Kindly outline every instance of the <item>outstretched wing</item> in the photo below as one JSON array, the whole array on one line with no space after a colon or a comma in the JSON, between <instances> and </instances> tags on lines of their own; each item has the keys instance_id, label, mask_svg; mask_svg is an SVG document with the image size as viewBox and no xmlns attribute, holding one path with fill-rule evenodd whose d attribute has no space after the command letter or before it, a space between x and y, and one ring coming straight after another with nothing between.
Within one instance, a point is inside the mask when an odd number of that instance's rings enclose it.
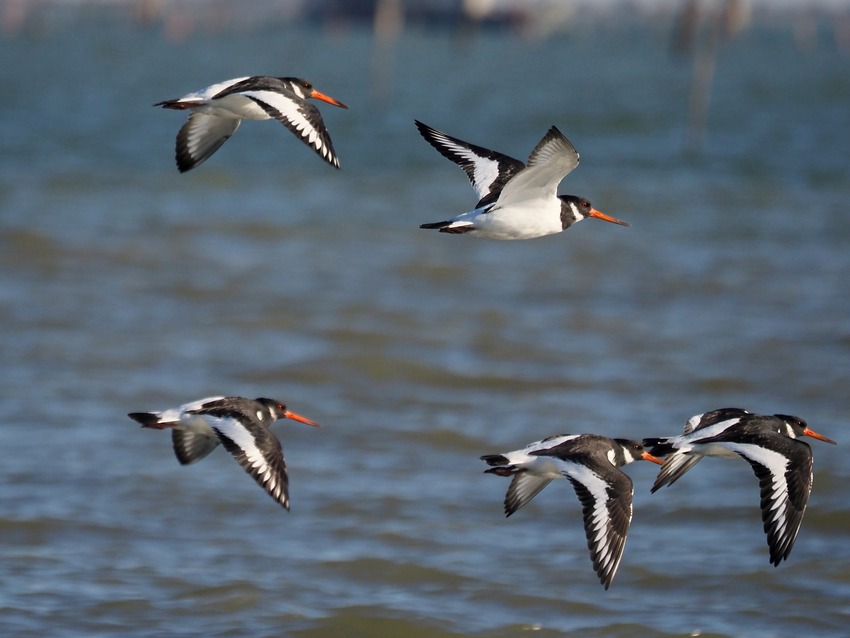
<instances>
[{"instance_id":1,"label":"outstretched wing","mask_svg":"<svg viewBox=\"0 0 850 638\"><path fill-rule=\"evenodd\" d=\"M504 504L504 508L506 516L511 515L530 501L551 482L552 478L546 478L523 471L520 471L514 475L505 497Z\"/></svg>"},{"instance_id":2,"label":"outstretched wing","mask_svg":"<svg viewBox=\"0 0 850 638\"><path fill-rule=\"evenodd\" d=\"M587 542L594 568L606 591L613 580L621 560L632 517L632 505L633 485L631 479L619 470L612 467L610 473L606 472L604 479L591 469L576 463L574 468L563 474L570 480L581 503Z\"/></svg>"},{"instance_id":3,"label":"outstretched wing","mask_svg":"<svg viewBox=\"0 0 850 638\"><path fill-rule=\"evenodd\" d=\"M812 485L812 456L810 446L802 441L794 440L777 434L775 438L783 444L783 453L776 452L765 445L763 440L758 444L735 443L728 446L750 464L760 484L762 518L770 553L770 562L776 566L790 555L802 522ZM786 446L789 442L794 443L789 451ZM775 439L772 435L763 439Z\"/></svg>"},{"instance_id":4,"label":"outstretched wing","mask_svg":"<svg viewBox=\"0 0 850 638\"><path fill-rule=\"evenodd\" d=\"M264 490L284 508L289 509L288 478L281 443L267 428L258 425L247 427L237 419L227 416L215 417L207 416L211 426L221 443L243 468Z\"/></svg>"},{"instance_id":5,"label":"outstretched wing","mask_svg":"<svg viewBox=\"0 0 850 638\"><path fill-rule=\"evenodd\" d=\"M198 166L211 156L239 128L240 119L219 117L194 110L190 115L186 123L180 128L176 140L175 156L177 165L180 172L185 172Z\"/></svg>"},{"instance_id":6,"label":"outstretched wing","mask_svg":"<svg viewBox=\"0 0 850 638\"><path fill-rule=\"evenodd\" d=\"M204 458L210 453L219 445L219 441L215 434L211 428L208 433L201 430L181 429L172 429L171 434L174 453L180 464L185 465L194 463Z\"/></svg>"},{"instance_id":7,"label":"outstretched wing","mask_svg":"<svg viewBox=\"0 0 850 638\"><path fill-rule=\"evenodd\" d=\"M300 98L290 91L284 91L250 90L239 93L252 100L271 117L278 120L302 141L313 149L327 162L336 168L340 166L339 161L319 110L316 106Z\"/></svg>"},{"instance_id":8,"label":"outstretched wing","mask_svg":"<svg viewBox=\"0 0 850 638\"><path fill-rule=\"evenodd\" d=\"M549 198L556 198L558 186L565 176L579 165L579 154L570 142L556 127L552 126L530 154L527 167L516 175L504 188L500 197L500 207L530 199Z\"/></svg>"},{"instance_id":9,"label":"outstretched wing","mask_svg":"<svg viewBox=\"0 0 850 638\"><path fill-rule=\"evenodd\" d=\"M671 485L703 458L703 455L688 451L684 452L680 451L675 451L667 457L659 471L651 490L652 494L662 487ZM649 453L656 454L651 449Z\"/></svg>"},{"instance_id":10,"label":"outstretched wing","mask_svg":"<svg viewBox=\"0 0 850 638\"><path fill-rule=\"evenodd\" d=\"M422 137L445 157L460 166L467 175L479 198L476 208L480 208L490 202L495 200L507 182L526 167L522 162L504 154L471 144L441 132L415 119L415 123Z\"/></svg>"}]
</instances>

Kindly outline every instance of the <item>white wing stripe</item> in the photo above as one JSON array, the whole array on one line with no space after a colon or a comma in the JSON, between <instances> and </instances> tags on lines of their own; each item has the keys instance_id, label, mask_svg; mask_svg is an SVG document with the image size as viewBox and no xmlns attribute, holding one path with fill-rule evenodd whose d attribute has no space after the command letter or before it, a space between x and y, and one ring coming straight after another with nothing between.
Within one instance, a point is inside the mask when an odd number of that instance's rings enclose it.
<instances>
[{"instance_id":1,"label":"white wing stripe","mask_svg":"<svg viewBox=\"0 0 850 638\"><path fill-rule=\"evenodd\" d=\"M232 419L217 419L215 427L223 434L229 438L242 449L252 467L258 468L264 475L266 481L271 472L261 451L257 446L255 441L248 430Z\"/></svg>"}]
</instances>

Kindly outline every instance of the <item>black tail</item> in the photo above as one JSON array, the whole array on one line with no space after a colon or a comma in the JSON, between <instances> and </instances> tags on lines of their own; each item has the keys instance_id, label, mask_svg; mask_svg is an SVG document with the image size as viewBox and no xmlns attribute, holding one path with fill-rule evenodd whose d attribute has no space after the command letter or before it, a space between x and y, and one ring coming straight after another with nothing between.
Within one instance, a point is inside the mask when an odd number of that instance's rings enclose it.
<instances>
[{"instance_id":1,"label":"black tail","mask_svg":"<svg viewBox=\"0 0 850 638\"><path fill-rule=\"evenodd\" d=\"M139 412L137 413L129 413L128 417L140 423L142 427L158 429L164 429L173 424L167 423L160 423L157 415L153 413L147 413Z\"/></svg>"},{"instance_id":2,"label":"black tail","mask_svg":"<svg viewBox=\"0 0 850 638\"><path fill-rule=\"evenodd\" d=\"M167 100L153 104L153 106L160 106L164 108L179 110L185 110L191 107L190 105L179 100Z\"/></svg>"},{"instance_id":3,"label":"black tail","mask_svg":"<svg viewBox=\"0 0 850 638\"><path fill-rule=\"evenodd\" d=\"M481 460L485 461L488 465L493 466L502 466L507 465L508 461L504 455L485 455L480 457Z\"/></svg>"},{"instance_id":4,"label":"black tail","mask_svg":"<svg viewBox=\"0 0 850 638\"><path fill-rule=\"evenodd\" d=\"M514 474L515 470L507 465L508 461L506 457L502 455L486 455L479 457L492 467L486 470L485 473L492 473L499 476L510 476Z\"/></svg>"},{"instance_id":5,"label":"black tail","mask_svg":"<svg viewBox=\"0 0 850 638\"><path fill-rule=\"evenodd\" d=\"M420 225L420 229L441 229L451 224L451 221L446 220L446 221L437 222L431 223L425 223Z\"/></svg>"}]
</instances>

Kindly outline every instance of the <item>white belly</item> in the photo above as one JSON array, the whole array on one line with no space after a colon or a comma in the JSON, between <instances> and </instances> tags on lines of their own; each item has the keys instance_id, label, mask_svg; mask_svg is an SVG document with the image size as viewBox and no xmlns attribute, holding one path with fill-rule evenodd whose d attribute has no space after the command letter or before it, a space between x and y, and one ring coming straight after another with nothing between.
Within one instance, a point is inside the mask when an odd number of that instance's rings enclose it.
<instances>
[{"instance_id":1,"label":"white belly","mask_svg":"<svg viewBox=\"0 0 850 638\"><path fill-rule=\"evenodd\" d=\"M195 110L211 115L222 117L249 120L266 120L271 119L267 112L258 105L254 100L240 95L234 94L208 102Z\"/></svg>"},{"instance_id":2,"label":"white belly","mask_svg":"<svg viewBox=\"0 0 850 638\"><path fill-rule=\"evenodd\" d=\"M548 215L537 212L530 212L526 209L500 208L491 212L477 215L473 221L475 229L472 233L479 236L494 239L530 239L557 233L563 230L559 216Z\"/></svg>"}]
</instances>

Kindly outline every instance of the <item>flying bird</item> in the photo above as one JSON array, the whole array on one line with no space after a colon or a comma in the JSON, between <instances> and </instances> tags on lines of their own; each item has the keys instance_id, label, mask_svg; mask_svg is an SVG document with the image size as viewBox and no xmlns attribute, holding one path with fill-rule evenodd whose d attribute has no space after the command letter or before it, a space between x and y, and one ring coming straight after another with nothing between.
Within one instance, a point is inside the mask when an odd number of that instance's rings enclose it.
<instances>
[{"instance_id":1,"label":"flying bird","mask_svg":"<svg viewBox=\"0 0 850 638\"><path fill-rule=\"evenodd\" d=\"M705 456L732 458L742 458L749 463L759 481L763 524L768 543L771 563L776 566L790 555L799 531L812 487L813 477L813 463L811 447L799 438L805 435L830 444L834 441L810 429L805 421L798 417L780 414L772 415L759 415L737 408L724 408L693 416L687 421L682 435L665 438L646 438L643 442L653 455L666 457L652 488L653 493L665 485L670 486Z\"/></svg>"},{"instance_id":2,"label":"flying bird","mask_svg":"<svg viewBox=\"0 0 850 638\"><path fill-rule=\"evenodd\" d=\"M287 77L251 76L227 80L186 95L178 99L162 101L155 104L164 108L191 111L188 120L179 130L176 141L176 161L180 172L189 171L204 162L237 130L242 120L261 120L276 119L335 168L339 168L339 161L318 108L306 100L311 98L323 101L338 107L348 109L345 104L316 90L311 83L299 78Z\"/></svg>"},{"instance_id":3,"label":"flying bird","mask_svg":"<svg viewBox=\"0 0 850 638\"><path fill-rule=\"evenodd\" d=\"M587 542L595 571L606 591L613 580L621 560L632 516L633 482L619 467L640 459L659 463L663 462L647 452L641 444L635 441L592 434L564 435L553 436L530 444L524 449L496 455L485 455L480 458L492 467L486 473L513 477L504 501L505 516L511 515L530 501L555 478L565 478L570 481L581 503Z\"/></svg>"},{"instance_id":4,"label":"flying bird","mask_svg":"<svg viewBox=\"0 0 850 638\"><path fill-rule=\"evenodd\" d=\"M268 494L284 508L289 510L288 478L281 444L269 428L278 419L291 419L318 428L318 423L291 411L282 402L272 399L215 396L206 398L159 412L134 412L127 415L147 429L171 429L174 453L181 464L186 465L199 461L221 444Z\"/></svg>"},{"instance_id":5,"label":"flying bird","mask_svg":"<svg viewBox=\"0 0 850 638\"><path fill-rule=\"evenodd\" d=\"M571 143L556 127L552 126L530 154L527 165L518 160L498 152L474 145L448 135L416 120L415 123L421 135L442 155L460 166L466 173L479 199L475 209L444 221L422 224L419 228L436 229L443 233L459 234L468 233L475 236L496 239L530 239L564 231L577 222L590 217L625 226L629 224L598 211L583 197L557 194L558 185L579 163L579 155Z\"/></svg>"}]
</instances>

